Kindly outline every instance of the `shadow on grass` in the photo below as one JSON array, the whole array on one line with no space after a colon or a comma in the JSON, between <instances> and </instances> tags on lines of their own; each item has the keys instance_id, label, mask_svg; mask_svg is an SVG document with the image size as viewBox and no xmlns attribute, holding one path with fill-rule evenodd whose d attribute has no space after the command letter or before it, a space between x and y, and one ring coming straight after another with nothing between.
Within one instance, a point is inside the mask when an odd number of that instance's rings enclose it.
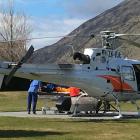
<instances>
[{"instance_id":1,"label":"shadow on grass","mask_svg":"<svg viewBox=\"0 0 140 140\"><path fill-rule=\"evenodd\" d=\"M13 138L28 137L32 137L45 136L56 135L56 136L60 135L64 135L68 133L69 132L62 132L48 131L41 131L27 130L0 130L0 138Z\"/></svg>"}]
</instances>

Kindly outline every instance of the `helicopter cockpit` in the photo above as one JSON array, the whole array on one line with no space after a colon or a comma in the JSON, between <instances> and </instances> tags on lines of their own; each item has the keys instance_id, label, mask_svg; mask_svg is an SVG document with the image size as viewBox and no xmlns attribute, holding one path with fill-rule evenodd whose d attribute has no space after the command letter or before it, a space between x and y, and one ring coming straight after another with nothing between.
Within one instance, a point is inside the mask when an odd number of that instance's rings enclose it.
<instances>
[{"instance_id":1,"label":"helicopter cockpit","mask_svg":"<svg viewBox=\"0 0 140 140\"><path fill-rule=\"evenodd\" d=\"M78 59L79 60L84 64L90 64L95 66L96 65L100 63L101 64L108 63L110 59L115 58L121 58L123 57L120 52L114 50L103 48L86 48L84 51L84 53L75 52L73 58L74 60Z\"/></svg>"},{"instance_id":2,"label":"helicopter cockpit","mask_svg":"<svg viewBox=\"0 0 140 140\"><path fill-rule=\"evenodd\" d=\"M109 59L114 58L122 58L123 57L120 52L114 50L102 48L87 48L86 50L85 48L84 54L89 56L92 61L90 62L94 61L92 62L97 62L97 61L101 63L104 63L109 61Z\"/></svg>"}]
</instances>

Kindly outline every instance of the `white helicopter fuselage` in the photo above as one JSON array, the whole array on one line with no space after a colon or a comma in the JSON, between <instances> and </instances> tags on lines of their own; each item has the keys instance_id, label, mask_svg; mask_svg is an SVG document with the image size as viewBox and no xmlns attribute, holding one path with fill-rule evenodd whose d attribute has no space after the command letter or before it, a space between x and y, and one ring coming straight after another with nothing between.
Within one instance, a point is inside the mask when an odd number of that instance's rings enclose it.
<instances>
[{"instance_id":1,"label":"white helicopter fuselage","mask_svg":"<svg viewBox=\"0 0 140 140\"><path fill-rule=\"evenodd\" d=\"M88 48L90 49L85 49L84 55L88 55L90 59L90 63L78 64L50 64L46 65L30 64L23 64L21 68L15 73L15 76L30 79L38 79L42 81L64 85L78 87L87 92L89 96L90 96L94 97L98 99L102 99L110 101L115 100L116 96L120 101L135 100L140 99L140 61L124 59L121 56L118 52L107 49L101 48ZM8 75L11 70L11 68L9 68L9 63L1 63L0 66L0 74L7 75Z\"/></svg>"}]
</instances>

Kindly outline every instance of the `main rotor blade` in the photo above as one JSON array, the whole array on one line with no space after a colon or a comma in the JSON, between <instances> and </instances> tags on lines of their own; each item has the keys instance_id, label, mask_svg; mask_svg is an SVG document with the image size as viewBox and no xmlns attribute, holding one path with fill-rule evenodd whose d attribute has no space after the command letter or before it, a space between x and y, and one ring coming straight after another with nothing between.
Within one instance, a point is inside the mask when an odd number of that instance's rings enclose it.
<instances>
[{"instance_id":1,"label":"main rotor blade","mask_svg":"<svg viewBox=\"0 0 140 140\"><path fill-rule=\"evenodd\" d=\"M6 43L10 42L23 41L37 40L45 39L49 39L62 38L70 38L74 37L85 38L90 38L90 37L94 38L95 36L93 34L85 35L80 35L75 34L71 35L67 35L53 36L48 36L36 37L24 39L20 39L10 40L3 40L5 41L1 40L0 39L0 43Z\"/></svg>"},{"instance_id":2,"label":"main rotor blade","mask_svg":"<svg viewBox=\"0 0 140 140\"><path fill-rule=\"evenodd\" d=\"M119 37L117 38L124 41L126 41L128 43L137 47L140 48L140 43L135 42L131 40L126 39Z\"/></svg>"},{"instance_id":3,"label":"main rotor blade","mask_svg":"<svg viewBox=\"0 0 140 140\"><path fill-rule=\"evenodd\" d=\"M115 34L116 37L125 36L140 36L140 34Z\"/></svg>"},{"instance_id":4,"label":"main rotor blade","mask_svg":"<svg viewBox=\"0 0 140 140\"><path fill-rule=\"evenodd\" d=\"M5 80L5 85L9 85L8 84L15 73L21 66L23 63L28 62L26 61L30 58L34 51L34 47L32 45L27 52L23 58L22 56L22 59L16 64L18 65L15 65Z\"/></svg>"}]
</instances>

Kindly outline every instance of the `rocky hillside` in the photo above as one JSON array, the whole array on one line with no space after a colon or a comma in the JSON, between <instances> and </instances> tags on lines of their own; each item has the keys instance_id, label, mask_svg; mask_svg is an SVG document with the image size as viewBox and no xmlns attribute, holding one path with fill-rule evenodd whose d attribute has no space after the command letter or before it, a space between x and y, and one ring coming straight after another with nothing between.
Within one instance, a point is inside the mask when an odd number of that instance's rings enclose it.
<instances>
[{"instance_id":1,"label":"rocky hillside","mask_svg":"<svg viewBox=\"0 0 140 140\"><path fill-rule=\"evenodd\" d=\"M68 38L64 38L59 41L51 46L47 46L43 48L36 51L30 61L33 63L67 63L72 62L72 58L70 56L71 48L65 46L69 45L73 45L75 50L78 51L83 51L84 48L91 47L100 47L101 43L99 43L99 40L92 39L79 37L77 36L85 36L90 34L91 32L95 34L99 34L101 30L110 30L119 33L140 33L140 9L139 11L140 5L140 0L126 0L121 3L115 7L106 11L92 19L89 20L70 33L69 35L77 35L74 37ZM140 53L139 55L140 50L138 48L130 46L130 48L129 49L125 49L125 53L131 57L140 59ZM140 42L140 38L132 38L132 39L138 41L136 42ZM125 46L129 46L125 42Z\"/></svg>"}]
</instances>

